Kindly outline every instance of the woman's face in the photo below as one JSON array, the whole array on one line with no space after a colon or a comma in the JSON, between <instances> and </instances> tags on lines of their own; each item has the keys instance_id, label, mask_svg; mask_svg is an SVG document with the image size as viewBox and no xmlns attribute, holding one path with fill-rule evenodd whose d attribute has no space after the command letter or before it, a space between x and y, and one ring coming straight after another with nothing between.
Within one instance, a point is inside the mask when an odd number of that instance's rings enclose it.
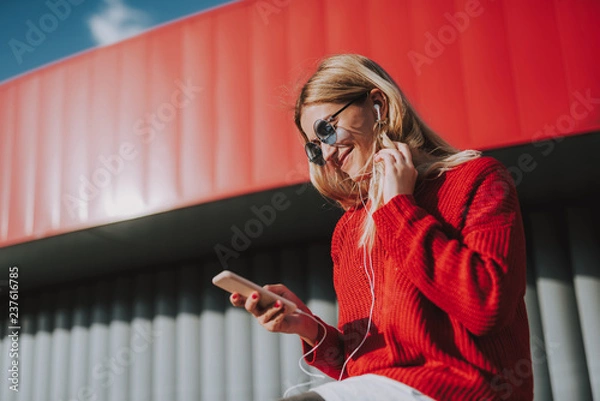
<instances>
[{"instance_id":1,"label":"woman's face","mask_svg":"<svg viewBox=\"0 0 600 401\"><path fill-rule=\"evenodd\" d=\"M313 128L314 122L319 119L326 119L338 111L345 104L331 103L316 104L304 107L300 121L303 131L307 134L309 141L315 141L320 143L325 161L349 175L354 182L370 177L371 167L366 165L373 153L373 128L377 118L370 95L366 100L354 103L340 113L331 123L335 127L337 134L337 142L333 145L329 145L319 142Z\"/></svg>"}]
</instances>

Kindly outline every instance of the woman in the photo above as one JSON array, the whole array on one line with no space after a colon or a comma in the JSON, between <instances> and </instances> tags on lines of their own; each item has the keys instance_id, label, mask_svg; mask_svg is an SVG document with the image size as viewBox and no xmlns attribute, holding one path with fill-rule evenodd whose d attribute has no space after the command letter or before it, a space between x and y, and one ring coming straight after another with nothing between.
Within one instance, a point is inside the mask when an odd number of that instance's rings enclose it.
<instances>
[{"instance_id":1,"label":"woman","mask_svg":"<svg viewBox=\"0 0 600 401\"><path fill-rule=\"evenodd\" d=\"M338 329L312 316L307 306L283 285L265 286L300 306L305 314L287 313L278 302L265 310L258 307L258 293L246 299L235 293L230 297L234 306L244 306L265 328L273 332L296 333L301 337L305 353L317 346L305 361L339 381L325 384L293 399L302 400L531 400L533 396L528 324L524 301L526 274L525 240L517 195L509 174L498 162L475 151L458 151L438 136L420 119L391 77L376 63L359 55L340 55L325 59L302 89L296 105L295 122L306 144L312 184L324 195L334 200L346 211L338 223L332 238L331 254L334 265L334 284L339 304Z\"/></svg>"}]
</instances>

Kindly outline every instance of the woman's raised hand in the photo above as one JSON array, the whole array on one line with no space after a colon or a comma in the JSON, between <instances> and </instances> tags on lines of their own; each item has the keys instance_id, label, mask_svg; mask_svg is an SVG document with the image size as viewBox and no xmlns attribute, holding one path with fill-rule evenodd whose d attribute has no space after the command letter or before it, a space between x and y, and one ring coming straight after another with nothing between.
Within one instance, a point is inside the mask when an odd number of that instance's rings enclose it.
<instances>
[{"instance_id":1,"label":"woman's raised hand","mask_svg":"<svg viewBox=\"0 0 600 401\"><path fill-rule=\"evenodd\" d=\"M247 299L237 292L230 295L230 302L237 307L243 307L255 317L262 326L270 332L274 332L298 334L304 340L311 345L314 345L318 332L318 325L314 320L307 316L299 313L286 310L287 307L279 301L263 309L258 303L260 299L260 293L254 291ZM311 316L312 314L308 307L292 292L285 286L281 284L265 285L263 288L291 301L297 305L298 309Z\"/></svg>"},{"instance_id":2,"label":"woman's raised hand","mask_svg":"<svg viewBox=\"0 0 600 401\"><path fill-rule=\"evenodd\" d=\"M384 204L397 195L409 195L413 194L418 174L413 162L410 148L406 144L398 142L393 142L397 149L382 149L374 155L374 163L383 163L384 167L383 180L383 190Z\"/></svg>"}]
</instances>

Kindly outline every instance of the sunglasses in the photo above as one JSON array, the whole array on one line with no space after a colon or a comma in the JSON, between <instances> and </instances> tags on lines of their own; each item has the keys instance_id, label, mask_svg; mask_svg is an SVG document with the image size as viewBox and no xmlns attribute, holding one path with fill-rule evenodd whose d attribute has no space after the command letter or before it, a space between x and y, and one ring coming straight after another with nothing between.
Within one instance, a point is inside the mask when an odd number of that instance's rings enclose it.
<instances>
[{"instance_id":1,"label":"sunglasses","mask_svg":"<svg viewBox=\"0 0 600 401\"><path fill-rule=\"evenodd\" d=\"M332 115L326 119L319 119L314 122L313 129L318 139L313 141L307 142L305 145L305 151L310 162L311 162L320 166L325 166L326 162L323 157L321 146L321 142L333 146L334 146L337 140L337 133L335 128L331 123L336 117L352 104L358 100L366 96L368 92L353 99Z\"/></svg>"}]
</instances>

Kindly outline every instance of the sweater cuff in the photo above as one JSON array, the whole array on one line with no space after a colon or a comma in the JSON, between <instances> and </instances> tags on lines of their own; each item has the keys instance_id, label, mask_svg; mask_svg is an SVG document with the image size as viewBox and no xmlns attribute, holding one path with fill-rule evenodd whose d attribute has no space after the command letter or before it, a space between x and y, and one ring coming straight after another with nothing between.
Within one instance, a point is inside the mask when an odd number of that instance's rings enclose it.
<instances>
[{"instance_id":1,"label":"sweater cuff","mask_svg":"<svg viewBox=\"0 0 600 401\"><path fill-rule=\"evenodd\" d=\"M339 335L339 331L334 327L325 323L319 317L314 317L325 326L326 330L320 325L318 327L318 333L314 351L305 357L305 361L311 366L313 366L332 377L339 374L343 360L344 351ZM314 348L304 341L302 341L303 354L306 354Z\"/></svg>"}]
</instances>

